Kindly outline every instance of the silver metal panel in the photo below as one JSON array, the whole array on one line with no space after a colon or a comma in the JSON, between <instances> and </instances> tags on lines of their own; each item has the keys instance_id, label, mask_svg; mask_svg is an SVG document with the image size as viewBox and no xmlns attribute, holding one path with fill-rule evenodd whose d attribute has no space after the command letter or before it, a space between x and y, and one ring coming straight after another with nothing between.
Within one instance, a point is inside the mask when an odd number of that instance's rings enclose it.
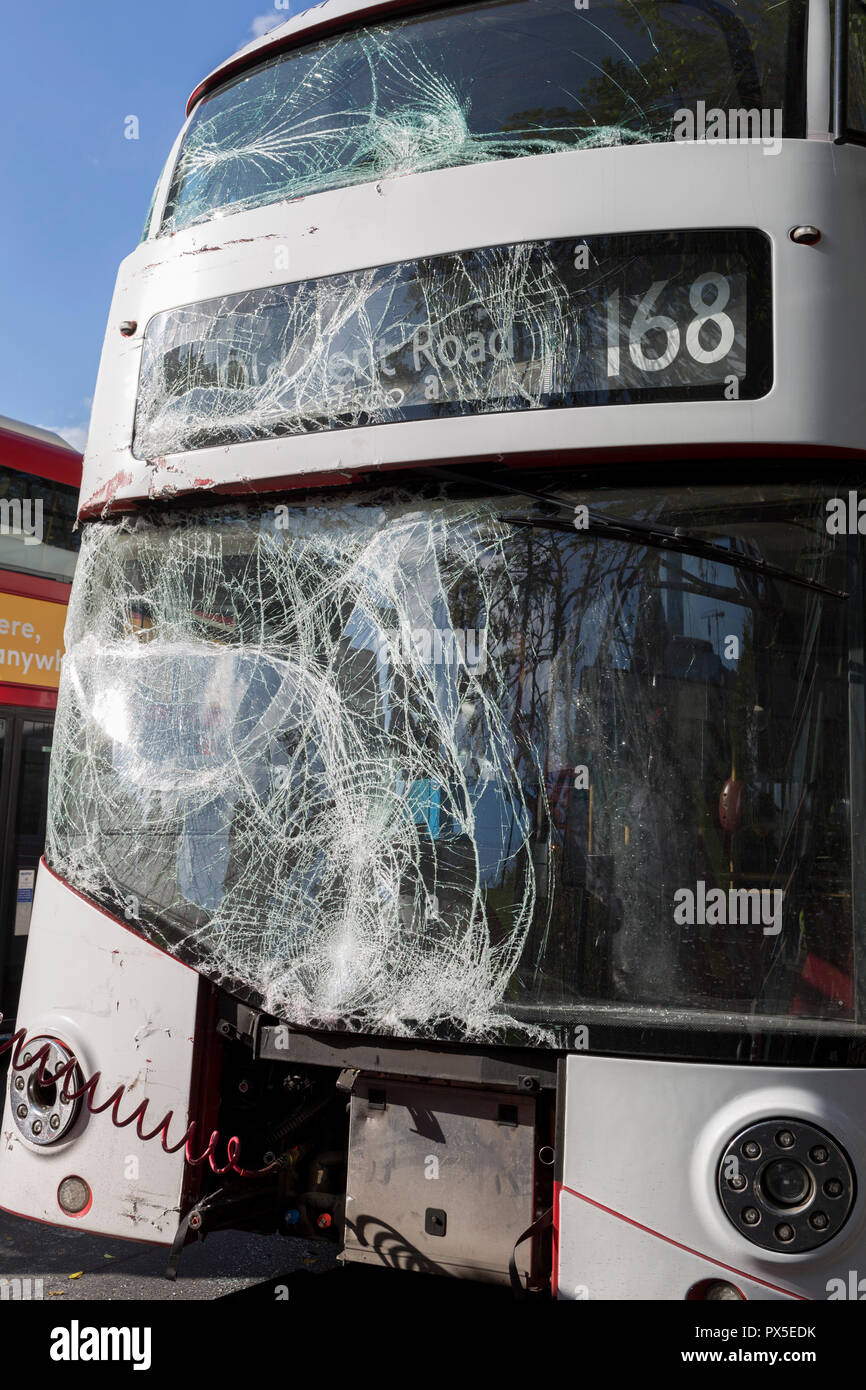
<instances>
[{"instance_id":1,"label":"silver metal panel","mask_svg":"<svg viewBox=\"0 0 866 1390\"><path fill-rule=\"evenodd\" d=\"M505 1281L515 1241L532 1222L535 1099L514 1094L361 1078L351 1098L344 1258L426 1272ZM521 1274L529 1271L530 1241L517 1251L517 1266ZM439 1213L444 1213L444 1234L431 1233L443 1225Z\"/></svg>"},{"instance_id":2,"label":"silver metal panel","mask_svg":"<svg viewBox=\"0 0 866 1390\"><path fill-rule=\"evenodd\" d=\"M561 1188L558 1207L558 1296L563 1299L618 1300L684 1300L695 1284L712 1279L733 1283L747 1300L825 1299L850 1286L850 1271L866 1271L866 1072L862 1069L744 1066L615 1058L581 1054L568 1057L561 1122L564 1141L559 1146ZM788 1254L759 1248L736 1229L724 1212L717 1190L719 1162L731 1139L748 1126L775 1117L817 1125L845 1148L860 1182L852 1213L839 1233L815 1251Z\"/></svg>"},{"instance_id":3,"label":"silver metal panel","mask_svg":"<svg viewBox=\"0 0 866 1390\"><path fill-rule=\"evenodd\" d=\"M535 1054L502 1049L464 1047L449 1050L426 1048L416 1043L389 1039L384 1041L348 1036L320 1036L278 1025L260 1029L256 1043L256 1056L282 1062L292 1062L326 1067L353 1068L360 1072L392 1073L400 1077L473 1084L529 1092L554 1086L557 1074L555 1057L538 1049ZM245 1008L232 1001L232 1007Z\"/></svg>"}]
</instances>

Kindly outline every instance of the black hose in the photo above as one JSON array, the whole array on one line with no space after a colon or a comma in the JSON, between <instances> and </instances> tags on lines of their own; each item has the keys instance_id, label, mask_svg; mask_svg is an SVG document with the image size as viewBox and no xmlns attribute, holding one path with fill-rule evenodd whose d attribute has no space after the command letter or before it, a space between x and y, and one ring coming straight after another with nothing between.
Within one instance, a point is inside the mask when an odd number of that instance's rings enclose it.
<instances>
[{"instance_id":1,"label":"black hose","mask_svg":"<svg viewBox=\"0 0 866 1390\"><path fill-rule=\"evenodd\" d=\"M335 1093L329 1088L317 1096L312 1097L278 1125L268 1135L264 1145L266 1150L283 1141L293 1134L310 1119L329 1103Z\"/></svg>"}]
</instances>

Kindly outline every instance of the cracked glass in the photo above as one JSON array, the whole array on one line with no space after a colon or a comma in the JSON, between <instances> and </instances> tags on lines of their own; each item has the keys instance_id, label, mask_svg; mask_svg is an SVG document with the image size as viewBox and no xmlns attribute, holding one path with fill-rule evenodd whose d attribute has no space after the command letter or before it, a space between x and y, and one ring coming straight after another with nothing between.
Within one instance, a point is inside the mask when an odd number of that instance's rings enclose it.
<instances>
[{"instance_id":1,"label":"cracked glass","mask_svg":"<svg viewBox=\"0 0 866 1390\"><path fill-rule=\"evenodd\" d=\"M824 506L833 489L807 484L678 487L605 487L603 510L717 542L711 557L576 530L571 507L592 498L548 479L558 502L439 483L268 502L177 508L86 524L70 608L51 777L47 862L71 884L207 976L290 1024L419 1037L552 1041L551 1018L585 1022L596 1008L658 1020L677 1008L708 1016L855 1027L849 720L847 583L859 570L859 542L828 536ZM764 914L725 922L706 908L711 892ZM806 584L725 561L725 546L751 562L764 558ZM692 893L691 919L677 905Z\"/></svg>"},{"instance_id":2,"label":"cracked glass","mask_svg":"<svg viewBox=\"0 0 866 1390\"><path fill-rule=\"evenodd\" d=\"M572 0L495 0L491 3L450 7L357 28L281 53L217 87L196 105L180 151L162 220L163 235L229 213L353 184L484 161L672 139L675 112L699 109L782 111L785 135L803 135L804 0L597 0L579 9Z\"/></svg>"},{"instance_id":3,"label":"cracked glass","mask_svg":"<svg viewBox=\"0 0 866 1390\"><path fill-rule=\"evenodd\" d=\"M752 399L768 392L772 378L770 241L755 230L598 236L485 248L234 294L156 314L146 326L132 449L137 457L152 459L187 450L328 430L470 414L661 400Z\"/></svg>"}]
</instances>

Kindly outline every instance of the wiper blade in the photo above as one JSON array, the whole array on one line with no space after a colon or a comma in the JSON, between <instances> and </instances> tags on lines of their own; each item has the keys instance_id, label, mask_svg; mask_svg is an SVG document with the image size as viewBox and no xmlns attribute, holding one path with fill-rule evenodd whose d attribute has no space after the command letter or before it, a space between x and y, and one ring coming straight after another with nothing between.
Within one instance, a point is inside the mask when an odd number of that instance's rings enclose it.
<instances>
[{"instance_id":1,"label":"wiper blade","mask_svg":"<svg viewBox=\"0 0 866 1390\"><path fill-rule=\"evenodd\" d=\"M587 523L579 528L570 523L551 518L507 516L501 519L512 525L563 531L567 533L588 534L637 543L664 550L717 561L731 567L755 573L840 599L848 599L849 593L826 586L816 580L794 573L763 559L730 549L715 542L704 540L680 529L634 519L621 519L588 507ZM559 508L574 516L575 504L556 497L441 469L429 468L424 471L455 482L461 481L531 499L545 506Z\"/></svg>"},{"instance_id":2,"label":"wiper blade","mask_svg":"<svg viewBox=\"0 0 866 1390\"><path fill-rule=\"evenodd\" d=\"M848 599L847 591L837 590L768 562L686 534L660 527L647 526L643 523L621 520L590 510L587 524L578 528L557 519L514 517L502 517L504 521L516 526L550 529L568 533L588 534L635 542L659 549L715 560L732 568L751 571L839 599Z\"/></svg>"}]
</instances>

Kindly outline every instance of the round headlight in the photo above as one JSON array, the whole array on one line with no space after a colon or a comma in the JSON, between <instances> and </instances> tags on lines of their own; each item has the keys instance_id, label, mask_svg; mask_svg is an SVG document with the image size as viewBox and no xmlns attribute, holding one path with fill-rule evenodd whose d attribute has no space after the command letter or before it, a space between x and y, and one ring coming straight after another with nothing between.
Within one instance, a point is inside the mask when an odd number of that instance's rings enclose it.
<instances>
[{"instance_id":1,"label":"round headlight","mask_svg":"<svg viewBox=\"0 0 866 1390\"><path fill-rule=\"evenodd\" d=\"M854 1170L843 1147L821 1128L804 1120L785 1117L770 1119L754 1124L731 1138L720 1159L717 1179L719 1196L728 1218L746 1239L762 1248L779 1253L801 1254L818 1248L839 1233L851 1213L856 1191Z\"/></svg>"},{"instance_id":2,"label":"round headlight","mask_svg":"<svg viewBox=\"0 0 866 1390\"><path fill-rule=\"evenodd\" d=\"M59 1205L63 1211L70 1215L83 1215L90 1206L92 1201L92 1194L89 1186L84 1179L76 1175L70 1175L63 1179L58 1188L57 1196Z\"/></svg>"}]
</instances>

